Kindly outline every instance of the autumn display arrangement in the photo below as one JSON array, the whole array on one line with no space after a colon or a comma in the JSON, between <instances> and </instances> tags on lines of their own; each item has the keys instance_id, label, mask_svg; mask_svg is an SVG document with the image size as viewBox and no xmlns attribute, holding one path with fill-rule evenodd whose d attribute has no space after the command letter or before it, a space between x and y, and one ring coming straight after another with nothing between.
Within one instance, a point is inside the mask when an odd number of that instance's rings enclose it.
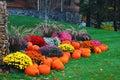
<instances>
[{"instance_id":1,"label":"autumn display arrangement","mask_svg":"<svg viewBox=\"0 0 120 80\"><path fill-rule=\"evenodd\" d=\"M10 54L7 55L3 60L3 61L7 66L11 67L11 66L21 71L25 72L26 75L32 76L41 75L39 74L47 75L51 73L51 70L64 70L64 65L68 63L70 60L72 58L76 60L78 60L82 57L89 58L93 53L96 54L100 54L104 51L106 51L108 50L108 46L105 44L104 44L97 40L92 40L92 37L88 34L86 30L81 30L77 31L72 29L66 30L68 29L58 29L58 27L53 25L52 26L47 25L46 27L44 24L44 27L38 26L38 29L35 30L42 33L42 35L27 35L23 37L23 36L18 35L9 37L10 47ZM42 32L41 30L42 28Z\"/></svg>"}]
</instances>

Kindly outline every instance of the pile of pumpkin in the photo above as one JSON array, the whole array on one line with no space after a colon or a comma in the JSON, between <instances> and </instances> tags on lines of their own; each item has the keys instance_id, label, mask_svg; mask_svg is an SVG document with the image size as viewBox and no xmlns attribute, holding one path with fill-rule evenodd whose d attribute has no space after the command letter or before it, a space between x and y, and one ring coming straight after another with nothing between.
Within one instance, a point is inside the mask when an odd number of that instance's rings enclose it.
<instances>
[{"instance_id":1,"label":"pile of pumpkin","mask_svg":"<svg viewBox=\"0 0 120 80\"><path fill-rule=\"evenodd\" d=\"M63 40L65 41L62 41L60 45L64 46L65 45L69 45L73 47L73 51L72 49L71 51L66 49L67 50L63 49L61 48L63 47L57 46L63 50L62 53L63 55L59 57L49 57L42 55L41 56L41 63L39 64L36 63L38 62L35 62L31 65L30 65L25 68L25 72L26 74L31 76L35 76L39 74L41 74L45 75L50 74L51 69L59 70L63 70L64 69L64 65L67 64L71 57L72 58L77 60L80 59L81 56L85 57L89 57L91 56L91 52L94 52L95 54L99 54L103 52L104 51L108 50L108 46L104 44L100 44L99 46L96 46L89 41L78 42L74 41L71 42L67 40ZM39 50L39 46L35 45L34 46L31 42L27 42L28 46L28 47L25 52L26 54L29 53L28 49L31 50L32 48L32 52L35 53L35 52L38 53L40 53L36 50Z\"/></svg>"}]
</instances>

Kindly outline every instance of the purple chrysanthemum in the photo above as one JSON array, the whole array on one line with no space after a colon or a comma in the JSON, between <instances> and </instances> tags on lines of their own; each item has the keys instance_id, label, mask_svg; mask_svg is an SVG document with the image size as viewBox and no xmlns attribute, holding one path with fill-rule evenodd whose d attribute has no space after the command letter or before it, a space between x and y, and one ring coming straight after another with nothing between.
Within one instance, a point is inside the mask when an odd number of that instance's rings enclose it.
<instances>
[{"instance_id":1,"label":"purple chrysanthemum","mask_svg":"<svg viewBox=\"0 0 120 80\"><path fill-rule=\"evenodd\" d=\"M42 47L38 50L40 51L42 55L49 57L60 57L64 54L62 54L62 50L56 46L54 45L47 45Z\"/></svg>"}]
</instances>

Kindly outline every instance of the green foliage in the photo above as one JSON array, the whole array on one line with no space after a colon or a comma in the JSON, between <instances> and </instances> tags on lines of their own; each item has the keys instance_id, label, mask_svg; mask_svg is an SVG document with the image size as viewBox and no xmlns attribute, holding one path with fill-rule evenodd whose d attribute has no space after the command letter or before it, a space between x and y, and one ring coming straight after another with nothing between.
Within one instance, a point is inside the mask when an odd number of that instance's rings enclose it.
<instances>
[{"instance_id":1,"label":"green foliage","mask_svg":"<svg viewBox=\"0 0 120 80\"><path fill-rule=\"evenodd\" d=\"M113 28L112 24L102 24L101 27L102 29L114 31L114 26Z\"/></svg>"}]
</instances>

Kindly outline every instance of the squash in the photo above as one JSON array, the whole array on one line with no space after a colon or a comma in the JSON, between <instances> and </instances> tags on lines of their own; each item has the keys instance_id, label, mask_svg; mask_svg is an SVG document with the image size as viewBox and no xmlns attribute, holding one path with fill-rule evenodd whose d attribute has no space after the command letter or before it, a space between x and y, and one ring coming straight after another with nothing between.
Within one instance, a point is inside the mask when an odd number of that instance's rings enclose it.
<instances>
[{"instance_id":1,"label":"squash","mask_svg":"<svg viewBox=\"0 0 120 80\"><path fill-rule=\"evenodd\" d=\"M65 69L64 68L64 66L62 62L58 59L57 59L53 61L52 64L52 69L61 70Z\"/></svg>"},{"instance_id":2,"label":"squash","mask_svg":"<svg viewBox=\"0 0 120 80\"><path fill-rule=\"evenodd\" d=\"M64 56L66 56L64 54L66 54L70 60L71 56L70 52L63 52L63 57Z\"/></svg>"},{"instance_id":3,"label":"squash","mask_svg":"<svg viewBox=\"0 0 120 80\"><path fill-rule=\"evenodd\" d=\"M53 58L46 58L43 62L43 64L48 65L50 67L51 67L52 59Z\"/></svg>"},{"instance_id":4,"label":"squash","mask_svg":"<svg viewBox=\"0 0 120 80\"><path fill-rule=\"evenodd\" d=\"M91 55L91 50L88 48L79 48L80 51L81 49L81 56L86 57L90 57Z\"/></svg>"},{"instance_id":5,"label":"squash","mask_svg":"<svg viewBox=\"0 0 120 80\"><path fill-rule=\"evenodd\" d=\"M80 47L80 46L79 42L73 41L72 43L71 41L71 45L76 49L79 49Z\"/></svg>"},{"instance_id":6,"label":"squash","mask_svg":"<svg viewBox=\"0 0 120 80\"><path fill-rule=\"evenodd\" d=\"M65 44L69 44L72 43L68 40L64 40L60 43Z\"/></svg>"},{"instance_id":7,"label":"squash","mask_svg":"<svg viewBox=\"0 0 120 80\"><path fill-rule=\"evenodd\" d=\"M37 63L33 63L33 65L37 68L38 68L38 64Z\"/></svg>"},{"instance_id":8,"label":"squash","mask_svg":"<svg viewBox=\"0 0 120 80\"><path fill-rule=\"evenodd\" d=\"M102 44L98 46L101 50L101 51L105 51L108 50L108 46L106 44Z\"/></svg>"},{"instance_id":9,"label":"squash","mask_svg":"<svg viewBox=\"0 0 120 80\"><path fill-rule=\"evenodd\" d=\"M27 42L27 45L28 47L33 46L32 42Z\"/></svg>"},{"instance_id":10,"label":"squash","mask_svg":"<svg viewBox=\"0 0 120 80\"><path fill-rule=\"evenodd\" d=\"M59 59L58 57L52 57L52 62L56 60L60 60Z\"/></svg>"},{"instance_id":11,"label":"squash","mask_svg":"<svg viewBox=\"0 0 120 80\"><path fill-rule=\"evenodd\" d=\"M42 64L38 66L39 73L45 75L51 74L50 73L50 66L44 65L46 64Z\"/></svg>"},{"instance_id":12,"label":"squash","mask_svg":"<svg viewBox=\"0 0 120 80\"><path fill-rule=\"evenodd\" d=\"M69 58L67 57L69 56L65 57L67 56L63 56L59 58L62 63L64 64L68 63ZM67 55L66 53L65 55Z\"/></svg>"},{"instance_id":13,"label":"squash","mask_svg":"<svg viewBox=\"0 0 120 80\"><path fill-rule=\"evenodd\" d=\"M33 50L39 50L40 47L37 45L33 45Z\"/></svg>"},{"instance_id":14,"label":"squash","mask_svg":"<svg viewBox=\"0 0 120 80\"><path fill-rule=\"evenodd\" d=\"M72 58L75 59L79 59L81 57L81 53L78 49L78 51L74 51L72 54Z\"/></svg>"},{"instance_id":15,"label":"squash","mask_svg":"<svg viewBox=\"0 0 120 80\"><path fill-rule=\"evenodd\" d=\"M24 73L30 76L35 76L39 74L39 69L38 71L37 67L34 66L36 65L30 65L26 67L24 72L26 72Z\"/></svg>"},{"instance_id":16,"label":"squash","mask_svg":"<svg viewBox=\"0 0 120 80\"><path fill-rule=\"evenodd\" d=\"M100 48L99 47L95 47L93 48L94 52L95 53L100 54L102 52Z\"/></svg>"}]
</instances>

